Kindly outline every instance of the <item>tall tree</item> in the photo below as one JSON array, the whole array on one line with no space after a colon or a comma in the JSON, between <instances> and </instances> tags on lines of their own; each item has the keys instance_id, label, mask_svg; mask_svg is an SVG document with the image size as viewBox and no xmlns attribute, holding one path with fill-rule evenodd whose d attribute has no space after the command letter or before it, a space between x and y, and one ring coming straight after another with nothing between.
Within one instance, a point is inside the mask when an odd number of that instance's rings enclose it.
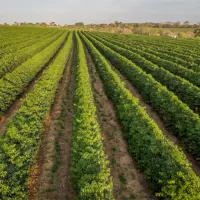
<instances>
[{"instance_id":1,"label":"tall tree","mask_svg":"<svg viewBox=\"0 0 200 200\"><path fill-rule=\"evenodd\" d=\"M82 22L79 22L75 23L75 26L84 26L84 23Z\"/></svg>"},{"instance_id":2,"label":"tall tree","mask_svg":"<svg viewBox=\"0 0 200 200\"><path fill-rule=\"evenodd\" d=\"M182 24L184 24L185 28L191 23L188 21L186 21Z\"/></svg>"}]
</instances>

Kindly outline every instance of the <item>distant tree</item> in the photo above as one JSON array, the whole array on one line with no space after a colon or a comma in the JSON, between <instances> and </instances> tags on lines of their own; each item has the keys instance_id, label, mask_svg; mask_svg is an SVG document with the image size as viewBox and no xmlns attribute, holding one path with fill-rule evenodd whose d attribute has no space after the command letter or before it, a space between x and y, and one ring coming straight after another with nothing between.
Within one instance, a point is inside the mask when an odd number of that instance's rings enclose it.
<instances>
[{"instance_id":1,"label":"distant tree","mask_svg":"<svg viewBox=\"0 0 200 200\"><path fill-rule=\"evenodd\" d=\"M44 22L42 22L41 21L40 26L44 26L44 27L48 26L48 24Z\"/></svg>"},{"instance_id":2,"label":"distant tree","mask_svg":"<svg viewBox=\"0 0 200 200\"><path fill-rule=\"evenodd\" d=\"M73 25L77 26L84 26L84 23L82 22L78 22Z\"/></svg>"},{"instance_id":3,"label":"distant tree","mask_svg":"<svg viewBox=\"0 0 200 200\"><path fill-rule=\"evenodd\" d=\"M29 24L26 22L22 22L21 21L20 26L25 26Z\"/></svg>"},{"instance_id":4,"label":"distant tree","mask_svg":"<svg viewBox=\"0 0 200 200\"><path fill-rule=\"evenodd\" d=\"M174 23L174 26L177 28L179 28L181 23L179 22L181 21L178 21Z\"/></svg>"},{"instance_id":5,"label":"distant tree","mask_svg":"<svg viewBox=\"0 0 200 200\"><path fill-rule=\"evenodd\" d=\"M186 21L183 23L185 28L189 26L190 24L190 22L188 21Z\"/></svg>"},{"instance_id":6,"label":"distant tree","mask_svg":"<svg viewBox=\"0 0 200 200\"><path fill-rule=\"evenodd\" d=\"M114 23L116 27L123 25L122 24L122 22L115 21Z\"/></svg>"},{"instance_id":7,"label":"distant tree","mask_svg":"<svg viewBox=\"0 0 200 200\"><path fill-rule=\"evenodd\" d=\"M120 22L116 21L114 23L116 27L120 24L118 23Z\"/></svg>"},{"instance_id":8,"label":"distant tree","mask_svg":"<svg viewBox=\"0 0 200 200\"><path fill-rule=\"evenodd\" d=\"M116 25L114 23L110 23L109 26L114 27Z\"/></svg>"},{"instance_id":9,"label":"distant tree","mask_svg":"<svg viewBox=\"0 0 200 200\"><path fill-rule=\"evenodd\" d=\"M185 21L184 23L185 25L189 25L191 23L189 21Z\"/></svg>"}]
</instances>

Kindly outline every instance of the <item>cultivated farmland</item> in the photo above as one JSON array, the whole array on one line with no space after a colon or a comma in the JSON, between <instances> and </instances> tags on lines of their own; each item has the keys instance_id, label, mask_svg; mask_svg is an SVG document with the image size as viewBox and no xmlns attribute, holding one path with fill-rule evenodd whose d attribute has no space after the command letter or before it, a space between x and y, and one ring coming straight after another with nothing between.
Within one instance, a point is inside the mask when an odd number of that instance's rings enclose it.
<instances>
[{"instance_id":1,"label":"cultivated farmland","mask_svg":"<svg viewBox=\"0 0 200 200\"><path fill-rule=\"evenodd\" d=\"M114 200L135 200L200 200L200 69L200 41L192 39L178 39L117 34L99 32L73 31L59 28L4 27L0 27L0 199L5 200L54 200Z\"/></svg>"}]
</instances>

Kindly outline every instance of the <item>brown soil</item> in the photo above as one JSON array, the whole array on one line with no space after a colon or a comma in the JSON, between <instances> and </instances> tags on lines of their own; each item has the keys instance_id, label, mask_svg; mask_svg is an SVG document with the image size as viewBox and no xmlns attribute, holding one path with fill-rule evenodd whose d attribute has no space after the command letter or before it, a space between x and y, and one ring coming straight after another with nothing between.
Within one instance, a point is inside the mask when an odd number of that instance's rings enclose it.
<instances>
[{"instance_id":1,"label":"brown soil","mask_svg":"<svg viewBox=\"0 0 200 200\"><path fill-rule=\"evenodd\" d=\"M97 73L94 65L89 54L86 49L87 60L91 77L91 82L93 86L94 95L95 103L96 103L98 120L100 124L105 152L110 162L111 175L112 175L114 187L113 195L116 200L128 199L145 200L150 200L155 199L151 194L143 174L138 171L136 167L136 163L129 154L127 150L127 144L123 138L120 126L117 121L117 119L114 108L111 101L107 97L104 91L103 85Z\"/></svg>"},{"instance_id":2,"label":"brown soil","mask_svg":"<svg viewBox=\"0 0 200 200\"><path fill-rule=\"evenodd\" d=\"M74 53L73 49L65 71L63 78L60 83L59 90L57 91L56 98L51 111L50 116L51 120L49 125L45 129L41 143L38 158L39 171L37 185L37 189L38 191L36 195L33 199L38 200L71 200L75 195L70 181L71 151L72 127L73 105L74 76L74 71L75 67L72 65ZM59 157L61 164L57 171L54 173L50 172L54 163L54 159L55 149L54 145L55 139L59 132L63 133L59 138L60 153ZM66 110L63 120L59 117L62 109ZM68 90L68 94L66 98L66 90ZM63 124L60 128L59 124Z\"/></svg>"},{"instance_id":3,"label":"brown soil","mask_svg":"<svg viewBox=\"0 0 200 200\"><path fill-rule=\"evenodd\" d=\"M42 75L44 70L48 68L48 67L54 60L62 48L63 46L62 44L61 46L58 50L52 57L48 62L38 73L30 83L24 90L22 94L18 96L18 98L14 101L10 107L4 114L5 115L0 115L0 134L4 133L6 126L6 125L13 117L16 114L20 107L23 101L23 99L25 99L27 94L33 90L35 84L39 79Z\"/></svg>"},{"instance_id":4,"label":"brown soil","mask_svg":"<svg viewBox=\"0 0 200 200\"><path fill-rule=\"evenodd\" d=\"M114 66L110 64L111 65L113 70L118 74L121 79L125 84L126 88L133 94L133 96L139 99L139 104L143 107L145 107L145 109L150 118L154 120L154 121L158 126L165 136L175 144L179 146L180 150L181 148L182 150L191 164L192 166L193 171L197 174L196 175L200 176L200 169L197 162L196 158L190 153L187 152L187 151L181 143L181 142L172 132L168 131L164 123L160 117L153 109L151 105L145 103L142 96L137 90L119 71Z\"/></svg>"}]
</instances>

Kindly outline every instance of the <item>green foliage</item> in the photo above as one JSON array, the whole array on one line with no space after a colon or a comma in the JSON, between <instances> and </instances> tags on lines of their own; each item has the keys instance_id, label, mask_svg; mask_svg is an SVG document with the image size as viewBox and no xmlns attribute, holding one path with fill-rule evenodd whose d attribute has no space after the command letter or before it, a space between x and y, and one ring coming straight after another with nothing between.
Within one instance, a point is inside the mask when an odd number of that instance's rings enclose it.
<instances>
[{"instance_id":1,"label":"green foliage","mask_svg":"<svg viewBox=\"0 0 200 200\"><path fill-rule=\"evenodd\" d=\"M67 33L65 33L61 36L55 41L41 52L37 54L33 57L10 73L8 73L1 79L0 80L0 112L5 112L18 96L18 95L22 93L24 89L44 66L51 58L56 52L62 44L66 38Z\"/></svg>"},{"instance_id":2,"label":"green foliage","mask_svg":"<svg viewBox=\"0 0 200 200\"><path fill-rule=\"evenodd\" d=\"M76 32L77 52L77 69L75 82L74 107L73 131L72 146L72 170L71 168L72 176L72 181L74 186L78 193L77 199L84 200L92 199L93 200L109 200L113 199L112 192L113 187L112 182L110 175L110 170L108 167L108 162L105 156L102 143L99 125L96 118L96 108L94 104L93 96L87 66L86 59L83 46L81 41L79 37Z\"/></svg>"},{"instance_id":3,"label":"green foliage","mask_svg":"<svg viewBox=\"0 0 200 200\"><path fill-rule=\"evenodd\" d=\"M61 78L71 49L72 43L72 34L70 34L68 39L65 45L61 51L52 64L48 69L43 72L43 74L39 80L35 85L33 90L27 96L23 102L20 108L16 114L13 118L8 124L6 128L5 134L0 138L0 166L1 170L0 177L0 199L5 200L18 199L22 200L27 198L27 183L30 169L35 163L37 152L40 142L40 137L43 131L43 121L48 113L50 109L53 102L58 84Z\"/></svg>"},{"instance_id":4,"label":"green foliage","mask_svg":"<svg viewBox=\"0 0 200 200\"><path fill-rule=\"evenodd\" d=\"M135 53L136 53L145 58L153 63L158 65L158 66L163 68L169 71L174 74L179 76L189 81L195 85L199 87L200 85L200 78L199 67L195 67L193 68L197 68L198 72L196 72L191 69L186 68L180 65L170 61L162 59L159 57L145 52L137 48L132 46L124 45L121 44L120 46L125 48ZM118 46L118 43L117 44Z\"/></svg>"},{"instance_id":5,"label":"green foliage","mask_svg":"<svg viewBox=\"0 0 200 200\"><path fill-rule=\"evenodd\" d=\"M199 110L200 112L200 89L192 84L188 81L175 75L164 69L159 67L146 59L138 54L135 53L129 50L129 46L123 44L118 42L115 42L115 40L109 38L109 43L108 41L94 35L91 35L96 39L115 51L121 55L127 58L148 73L149 73L158 81L162 84L164 85L170 90L176 94L179 98L181 100L185 103L193 110Z\"/></svg>"},{"instance_id":6,"label":"green foliage","mask_svg":"<svg viewBox=\"0 0 200 200\"><path fill-rule=\"evenodd\" d=\"M166 125L172 132L174 134L178 136L189 152L191 152L198 160L200 157L200 153L199 149L200 143L200 120L199 116L192 111L188 106L178 99L179 98L169 91L153 78L151 75L147 74L141 69L126 58L117 53L92 37L88 35L87 36L95 45L119 70L138 90L142 95L144 100L154 108L163 119Z\"/></svg>"},{"instance_id":7,"label":"green foliage","mask_svg":"<svg viewBox=\"0 0 200 200\"><path fill-rule=\"evenodd\" d=\"M24 48L30 47L36 43L40 42L46 39L47 38L51 37L57 33L58 31L54 29L43 29L43 30L36 28L30 28L22 29L22 31L20 31L21 29L19 28L15 30L16 29L12 27L11 30L13 30L13 32L11 36L8 32L8 35L3 36L3 40L0 45L0 58L3 58L6 54L15 52L19 51ZM9 38L9 40L6 39Z\"/></svg>"},{"instance_id":8,"label":"green foliage","mask_svg":"<svg viewBox=\"0 0 200 200\"><path fill-rule=\"evenodd\" d=\"M79 22L75 23L75 26L84 26L84 23L82 22Z\"/></svg>"},{"instance_id":9,"label":"green foliage","mask_svg":"<svg viewBox=\"0 0 200 200\"><path fill-rule=\"evenodd\" d=\"M59 31L55 33L50 37L45 38L45 41L44 39L39 42L37 42L31 46L27 46L27 47L15 52L9 53L11 54L6 54L0 61L0 78L2 78L6 73L11 72L17 67L30 58L41 51L49 45L54 41L60 37L64 32L63 31Z\"/></svg>"},{"instance_id":10,"label":"green foliage","mask_svg":"<svg viewBox=\"0 0 200 200\"><path fill-rule=\"evenodd\" d=\"M200 71L200 68L197 66L200 64L199 57L199 47L200 43L196 40L187 39L177 39L175 40L170 38L156 37L151 37L131 35L123 35L106 33L102 34L98 33L95 33L95 35L100 35L100 36L105 38L105 36L112 40L113 39L115 39L115 43L116 41L127 45L135 50L141 50L154 55L161 58L165 60L167 60L198 72Z\"/></svg>"},{"instance_id":11,"label":"green foliage","mask_svg":"<svg viewBox=\"0 0 200 200\"><path fill-rule=\"evenodd\" d=\"M101 46L101 50L106 55L112 55L112 59L116 59L119 61L123 62L123 66L119 64L119 67L129 70L129 73L134 77L138 77L137 81L141 83L147 83L152 88L150 89L143 85L145 91L151 90L155 86L152 86L150 81L154 81L152 77L146 75L142 70L138 69L133 72L128 67L126 68L127 64L132 65L129 61L98 42L90 36L91 42L82 34L80 34L92 56L93 61L94 61L105 88L107 94L113 102L115 106L117 115L121 125L125 137L128 143L128 148L130 153L137 161L138 165L145 175L147 179L151 184L151 186L156 196L161 199L181 200L182 199L200 199L200 179L196 176L191 167L183 152L177 148L174 144L165 137L153 120L151 120L144 109L139 104L137 99L133 97L131 93L127 90L117 74L111 69L111 67L106 60L93 45ZM157 92L162 91L161 85L159 83L160 88L158 88ZM154 95L154 100L158 98Z\"/></svg>"},{"instance_id":12,"label":"green foliage","mask_svg":"<svg viewBox=\"0 0 200 200\"><path fill-rule=\"evenodd\" d=\"M189 69L191 69L197 72L200 72L200 70L199 65L195 63L195 59L190 57L188 58L183 52L181 53L177 53L173 51L167 49L167 47L161 47L158 45L162 42L157 42L156 44L152 44L151 40L150 39L149 44L146 44L146 40L141 39L143 38L137 40L133 39L130 38L132 37L127 37L119 35L117 35L114 37L110 34L104 34L96 33L92 35L95 36L99 36L104 39L110 42L112 41L112 44L118 45L123 48L127 49L138 54L142 51L153 55L165 60L167 60L180 65ZM137 50L139 49L141 51L136 51L135 52L136 48L132 48L137 45Z\"/></svg>"}]
</instances>

